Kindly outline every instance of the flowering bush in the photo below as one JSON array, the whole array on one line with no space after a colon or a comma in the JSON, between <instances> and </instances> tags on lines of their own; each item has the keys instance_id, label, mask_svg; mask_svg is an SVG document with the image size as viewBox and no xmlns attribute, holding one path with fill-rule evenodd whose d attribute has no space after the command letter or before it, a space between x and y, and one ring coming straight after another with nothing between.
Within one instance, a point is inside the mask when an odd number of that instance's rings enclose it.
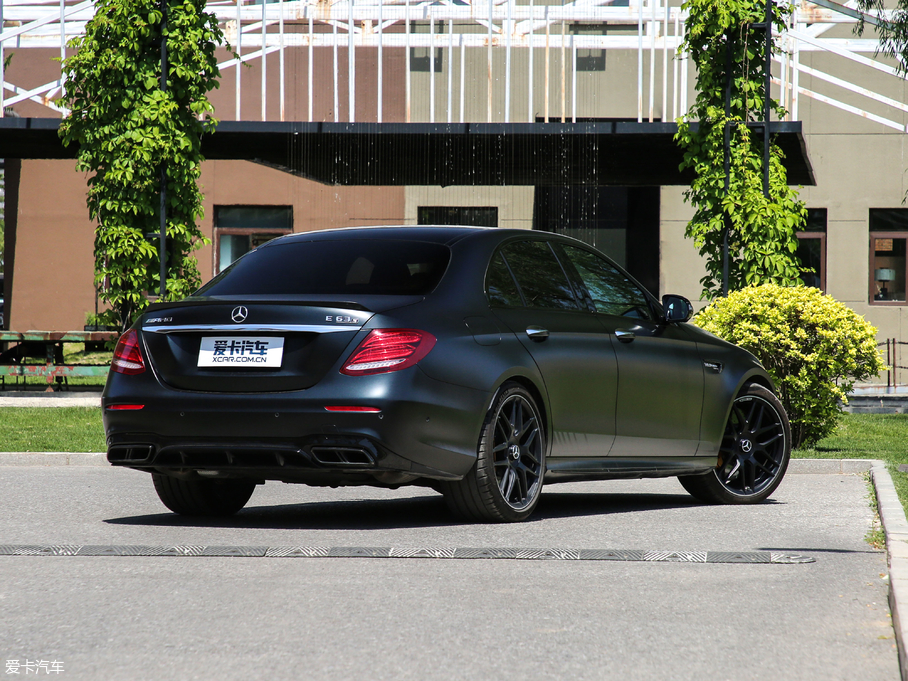
<instances>
[{"instance_id":1,"label":"flowering bush","mask_svg":"<svg viewBox=\"0 0 908 681\"><path fill-rule=\"evenodd\" d=\"M776 383L779 397L791 420L793 445L812 444L833 432L840 418L840 402L847 402L847 395L856 381L876 376L885 366L876 342L876 329L853 310L817 289L803 286L783 287L773 284L744 288L714 302L696 316L694 323L706 330L749 351L758 358Z\"/></svg>"}]
</instances>

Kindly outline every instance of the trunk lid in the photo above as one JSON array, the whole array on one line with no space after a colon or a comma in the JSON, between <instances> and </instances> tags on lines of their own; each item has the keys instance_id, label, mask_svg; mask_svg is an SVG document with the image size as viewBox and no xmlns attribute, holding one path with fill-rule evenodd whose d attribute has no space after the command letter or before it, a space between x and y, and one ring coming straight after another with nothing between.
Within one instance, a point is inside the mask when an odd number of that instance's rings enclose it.
<instances>
[{"instance_id":1,"label":"trunk lid","mask_svg":"<svg viewBox=\"0 0 908 681\"><path fill-rule=\"evenodd\" d=\"M194 299L183 303L155 305L145 314L139 325L148 360L156 373L167 385L183 390L206 392L244 393L301 390L315 385L335 364L360 329L375 313L361 304L349 302L306 302L266 299L250 300ZM211 364L213 354L230 363Z\"/></svg>"}]
</instances>

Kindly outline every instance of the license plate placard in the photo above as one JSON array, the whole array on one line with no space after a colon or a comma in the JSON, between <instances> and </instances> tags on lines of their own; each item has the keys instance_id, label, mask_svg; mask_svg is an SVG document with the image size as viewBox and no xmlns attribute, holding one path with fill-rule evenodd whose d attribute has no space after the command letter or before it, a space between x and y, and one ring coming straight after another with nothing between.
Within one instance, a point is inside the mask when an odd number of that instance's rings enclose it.
<instances>
[{"instance_id":1,"label":"license plate placard","mask_svg":"<svg viewBox=\"0 0 908 681\"><path fill-rule=\"evenodd\" d=\"M218 367L277 368L281 366L283 351L284 339L280 337L203 337L201 341L197 367Z\"/></svg>"}]
</instances>

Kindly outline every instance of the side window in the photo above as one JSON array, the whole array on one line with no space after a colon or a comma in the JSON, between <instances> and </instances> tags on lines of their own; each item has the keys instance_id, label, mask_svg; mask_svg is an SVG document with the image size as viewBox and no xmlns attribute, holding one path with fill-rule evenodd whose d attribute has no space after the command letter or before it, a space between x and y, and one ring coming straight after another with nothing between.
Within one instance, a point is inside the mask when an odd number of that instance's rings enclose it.
<instances>
[{"instance_id":1,"label":"side window","mask_svg":"<svg viewBox=\"0 0 908 681\"><path fill-rule=\"evenodd\" d=\"M492 306L522 307L523 303L513 278L506 264L500 251L492 259L487 275L486 286L489 301Z\"/></svg>"},{"instance_id":2,"label":"side window","mask_svg":"<svg viewBox=\"0 0 908 681\"><path fill-rule=\"evenodd\" d=\"M653 316L648 300L643 291L606 260L587 250L571 246L563 246L565 252L573 264L589 292L597 312L613 315L652 320Z\"/></svg>"},{"instance_id":3,"label":"side window","mask_svg":"<svg viewBox=\"0 0 908 681\"><path fill-rule=\"evenodd\" d=\"M502 249L505 257L515 276L528 306L538 308L576 310L580 308L575 298L570 284L561 266L547 242L534 240L508 244Z\"/></svg>"}]
</instances>

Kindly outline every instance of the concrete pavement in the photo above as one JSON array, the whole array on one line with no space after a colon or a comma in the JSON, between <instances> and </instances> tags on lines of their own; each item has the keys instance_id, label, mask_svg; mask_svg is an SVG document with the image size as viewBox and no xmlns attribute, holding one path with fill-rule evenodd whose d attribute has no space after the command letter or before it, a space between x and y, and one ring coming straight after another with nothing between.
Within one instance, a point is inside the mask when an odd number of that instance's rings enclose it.
<instances>
[{"instance_id":1,"label":"concrete pavement","mask_svg":"<svg viewBox=\"0 0 908 681\"><path fill-rule=\"evenodd\" d=\"M862 540L872 521L864 478L840 471L872 465L798 461L771 501L751 508L698 505L674 480L593 482L548 487L533 521L517 525L476 525L453 522L439 496L426 490L319 489L271 483L257 489L248 507L232 519L207 521L175 517L160 505L145 474L99 465L24 465L32 455L67 463L66 456L20 454L17 465L0 468L0 496L5 516L0 532L2 545L486 547L796 553L816 558L815 564L778 565L545 560L436 560L432 559L0 556L0 652L6 660L28 655L63 658L69 678L394 678L763 679L898 679L899 665L887 604L888 583L885 557Z\"/></svg>"}]
</instances>

